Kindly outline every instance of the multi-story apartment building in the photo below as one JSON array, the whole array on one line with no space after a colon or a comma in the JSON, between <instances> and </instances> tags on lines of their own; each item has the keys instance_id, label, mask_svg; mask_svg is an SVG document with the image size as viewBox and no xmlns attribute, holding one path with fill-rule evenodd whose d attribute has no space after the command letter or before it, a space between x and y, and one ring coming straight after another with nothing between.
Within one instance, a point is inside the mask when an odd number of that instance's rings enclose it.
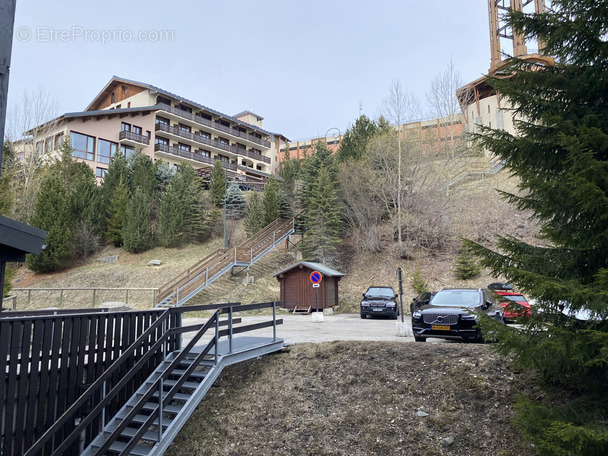
<instances>
[{"instance_id":1,"label":"multi-story apartment building","mask_svg":"<svg viewBox=\"0 0 608 456\"><path fill-rule=\"evenodd\" d=\"M401 126L402 137L407 137L409 141L415 141L419 142L422 152L427 153L433 153L436 148L442 143L453 140L459 141L464 133L464 116L460 113L455 113L452 117L436 118L406 123ZM343 137L342 133L337 135L321 137L303 140L289 143L285 143L289 151L289 158L293 158L302 159L311 154L315 143L320 141L325 143L328 149L335 153L338 149ZM285 146L281 148L282 153L281 160L285 160ZM397 131L396 125L394 130Z\"/></svg>"},{"instance_id":2,"label":"multi-story apartment building","mask_svg":"<svg viewBox=\"0 0 608 456\"><path fill-rule=\"evenodd\" d=\"M65 114L25 133L29 141L19 142L25 149L16 153L27 154L27 145L39 154L55 155L62 138L70 138L75 159L90 164L99 179L104 176L111 158L120 149L127 157L137 148L155 161L162 160L174 168L184 161L191 163L201 176L207 174L216 161L220 161L230 177L255 182L263 181L273 173L279 161L279 148L288 138L262 129L263 118L253 112L245 111L234 116L227 115L154 86L114 76L84 111Z\"/></svg>"}]
</instances>

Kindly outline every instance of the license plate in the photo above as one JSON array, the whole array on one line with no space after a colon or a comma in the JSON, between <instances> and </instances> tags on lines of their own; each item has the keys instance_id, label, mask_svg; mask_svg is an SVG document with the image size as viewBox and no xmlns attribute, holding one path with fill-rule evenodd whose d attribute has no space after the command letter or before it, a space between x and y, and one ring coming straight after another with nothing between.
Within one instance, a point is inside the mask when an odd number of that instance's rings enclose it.
<instances>
[{"instance_id":1,"label":"license plate","mask_svg":"<svg viewBox=\"0 0 608 456\"><path fill-rule=\"evenodd\" d=\"M432 330L449 331L450 331L450 326L442 325L432 325Z\"/></svg>"},{"instance_id":2,"label":"license plate","mask_svg":"<svg viewBox=\"0 0 608 456\"><path fill-rule=\"evenodd\" d=\"M381 308L373 308L373 311L382 311L385 309Z\"/></svg>"}]
</instances>

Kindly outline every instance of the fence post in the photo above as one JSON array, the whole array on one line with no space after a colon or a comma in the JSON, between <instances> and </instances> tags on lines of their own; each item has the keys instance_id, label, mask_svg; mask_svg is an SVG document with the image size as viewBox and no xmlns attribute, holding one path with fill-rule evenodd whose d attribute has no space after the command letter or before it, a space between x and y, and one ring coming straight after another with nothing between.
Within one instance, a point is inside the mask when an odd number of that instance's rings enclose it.
<instances>
[{"instance_id":1,"label":"fence post","mask_svg":"<svg viewBox=\"0 0 608 456\"><path fill-rule=\"evenodd\" d=\"M28 306L30 305L31 297L31 289L29 289L28 292Z\"/></svg>"},{"instance_id":2,"label":"fence post","mask_svg":"<svg viewBox=\"0 0 608 456\"><path fill-rule=\"evenodd\" d=\"M276 301L273 301L273 341L276 341L276 331L277 327L276 320Z\"/></svg>"},{"instance_id":3,"label":"fence post","mask_svg":"<svg viewBox=\"0 0 608 456\"><path fill-rule=\"evenodd\" d=\"M125 304L128 304L129 290L130 289L126 289L126 293Z\"/></svg>"},{"instance_id":4,"label":"fence post","mask_svg":"<svg viewBox=\"0 0 608 456\"><path fill-rule=\"evenodd\" d=\"M215 324L216 322L215 329L215 365L219 364L218 363L219 333L219 312L216 312L215 317Z\"/></svg>"},{"instance_id":5,"label":"fence post","mask_svg":"<svg viewBox=\"0 0 608 456\"><path fill-rule=\"evenodd\" d=\"M96 289L93 289L93 297L92 299L93 303L93 307L95 307L96 301Z\"/></svg>"},{"instance_id":6,"label":"fence post","mask_svg":"<svg viewBox=\"0 0 608 456\"><path fill-rule=\"evenodd\" d=\"M233 330L233 308L234 307L230 306L229 311L229 353L232 354Z\"/></svg>"}]
</instances>

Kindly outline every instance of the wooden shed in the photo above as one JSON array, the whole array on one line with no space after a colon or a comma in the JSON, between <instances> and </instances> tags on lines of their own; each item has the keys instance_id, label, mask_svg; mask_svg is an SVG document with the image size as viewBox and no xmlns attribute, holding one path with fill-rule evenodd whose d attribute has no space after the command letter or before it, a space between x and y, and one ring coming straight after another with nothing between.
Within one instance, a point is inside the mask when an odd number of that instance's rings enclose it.
<instances>
[{"instance_id":1,"label":"wooden shed","mask_svg":"<svg viewBox=\"0 0 608 456\"><path fill-rule=\"evenodd\" d=\"M295 264L286 269L274 274L280 285L280 297L283 307L292 310L316 311L318 298L318 310L336 306L338 303L338 284L344 274L319 263L309 262L304 261ZM311 274L316 271L321 274L321 280L318 288L313 287L311 279Z\"/></svg>"}]
</instances>

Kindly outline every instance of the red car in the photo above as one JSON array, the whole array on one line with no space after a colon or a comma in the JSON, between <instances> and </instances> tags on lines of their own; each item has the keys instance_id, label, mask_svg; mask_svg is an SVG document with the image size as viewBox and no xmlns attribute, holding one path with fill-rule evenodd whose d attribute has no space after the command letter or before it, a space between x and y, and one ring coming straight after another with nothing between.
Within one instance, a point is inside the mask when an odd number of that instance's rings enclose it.
<instances>
[{"instance_id":1,"label":"red car","mask_svg":"<svg viewBox=\"0 0 608 456\"><path fill-rule=\"evenodd\" d=\"M501 300L500 305L504 308L505 319L512 320L522 316L525 317L530 317L530 305L526 297L520 293L514 292L512 285L510 284L493 283L487 288L490 288L498 295L506 298L506 302ZM509 306L513 302L523 307L520 308L517 306Z\"/></svg>"},{"instance_id":2,"label":"red car","mask_svg":"<svg viewBox=\"0 0 608 456\"><path fill-rule=\"evenodd\" d=\"M530 305L525 296L520 293L503 291L495 291L498 295L503 296L509 301L499 303L504 309L505 319L514 319L521 316L528 317L530 316ZM517 310L513 309L509 309L508 307L511 302L514 302L523 307Z\"/></svg>"}]
</instances>

